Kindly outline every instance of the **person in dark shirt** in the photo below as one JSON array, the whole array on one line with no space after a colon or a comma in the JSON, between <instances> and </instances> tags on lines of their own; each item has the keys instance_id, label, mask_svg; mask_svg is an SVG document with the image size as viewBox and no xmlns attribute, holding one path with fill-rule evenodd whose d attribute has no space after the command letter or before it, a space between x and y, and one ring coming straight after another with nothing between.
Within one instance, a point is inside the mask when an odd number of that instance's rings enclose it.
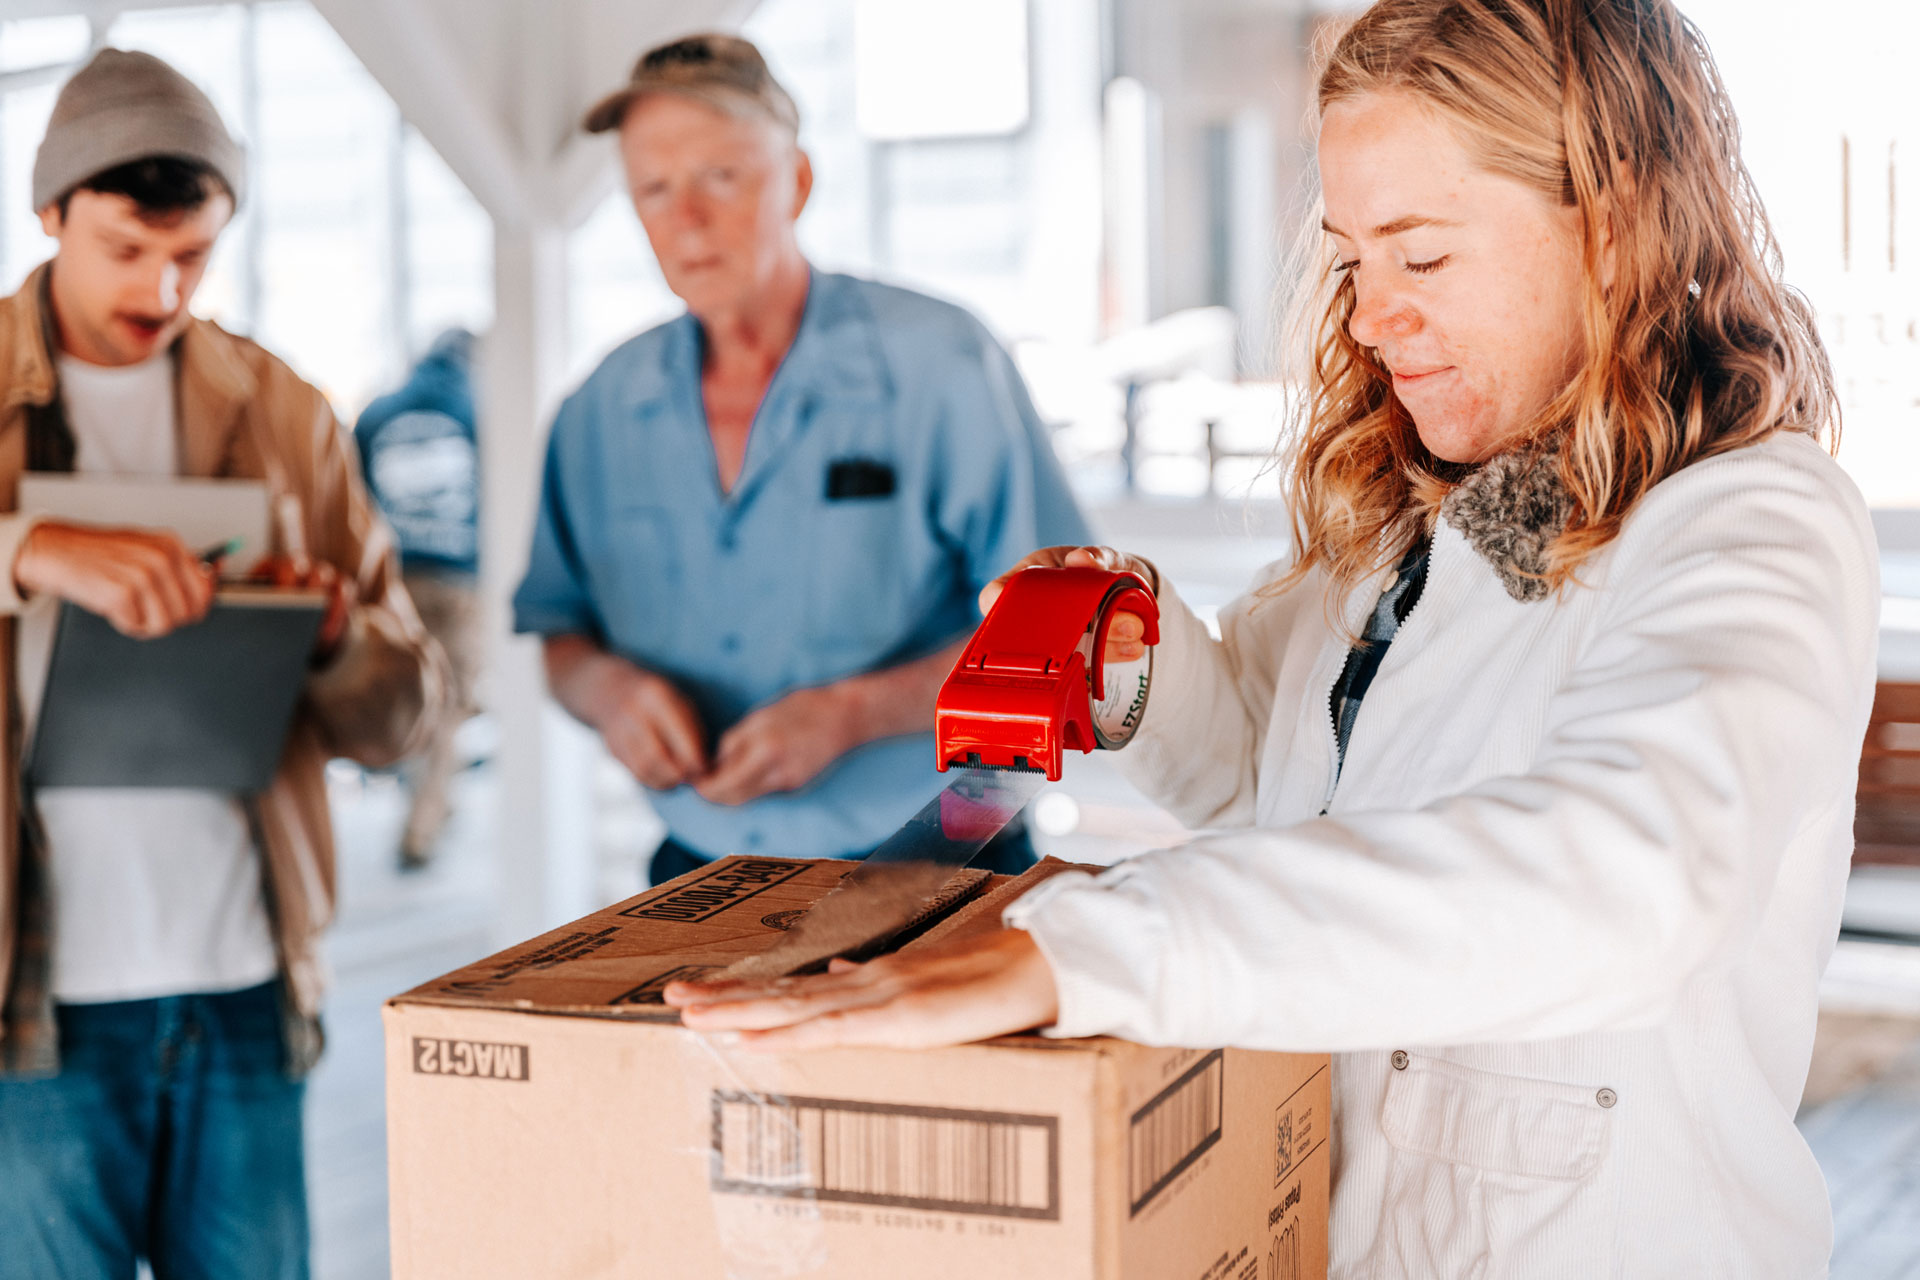
<instances>
[{"instance_id":1,"label":"person in dark shirt","mask_svg":"<svg viewBox=\"0 0 1920 1280\"><path fill-rule=\"evenodd\" d=\"M367 486L392 528L400 547L404 580L427 628L447 651L455 676L455 709L439 723L425 752L411 771L412 802L399 849L402 867L424 867L447 817L449 786L458 766L453 735L476 708L473 691L479 663L478 544L478 451L471 375L474 334L453 328L437 338L398 390L373 400L363 412L355 430Z\"/></svg>"}]
</instances>

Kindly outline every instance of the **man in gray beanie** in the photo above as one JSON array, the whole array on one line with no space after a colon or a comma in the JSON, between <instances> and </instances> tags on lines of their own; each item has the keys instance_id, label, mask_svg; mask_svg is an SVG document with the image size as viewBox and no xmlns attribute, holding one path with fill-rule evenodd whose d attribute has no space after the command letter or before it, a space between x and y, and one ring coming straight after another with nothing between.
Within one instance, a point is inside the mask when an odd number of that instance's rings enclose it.
<instances>
[{"instance_id":1,"label":"man in gray beanie","mask_svg":"<svg viewBox=\"0 0 1920 1280\"><path fill-rule=\"evenodd\" d=\"M307 1221L302 1167L301 1078L319 1052L320 933L331 913L334 868L322 767L332 754L386 764L423 740L445 695L444 663L402 589L388 533L370 509L347 440L321 394L260 347L193 316L187 307L244 187L243 156L206 96L170 67L148 55L103 49L62 88L34 166L33 203L57 250L0 309L0 565L0 660L20 667L0 682L0 717L22 728L0 750L0 1277L131 1276L144 1258L158 1277L301 1277L307 1274ZM154 638L202 619L214 603L217 571L170 529L105 527L10 511L25 470L123 478L230 477L266 487L280 542L263 570L277 584L324 590L329 600L295 722L271 786L251 795L197 788L21 787L20 742L31 740L32 710L19 695L35 630L19 617L62 600L93 612L135 638Z\"/></svg>"}]
</instances>

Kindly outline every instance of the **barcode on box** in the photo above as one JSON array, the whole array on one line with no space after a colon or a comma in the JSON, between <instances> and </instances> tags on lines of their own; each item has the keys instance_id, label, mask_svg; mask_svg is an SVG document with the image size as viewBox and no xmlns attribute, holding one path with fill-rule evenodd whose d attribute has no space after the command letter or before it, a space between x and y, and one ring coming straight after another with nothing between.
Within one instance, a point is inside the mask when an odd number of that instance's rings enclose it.
<instances>
[{"instance_id":1,"label":"barcode on box","mask_svg":"<svg viewBox=\"0 0 1920 1280\"><path fill-rule=\"evenodd\" d=\"M1215 1049L1132 1115L1129 1137L1129 1166L1130 1216L1138 1215L1151 1200L1218 1142L1221 1136L1224 1068L1223 1052Z\"/></svg>"},{"instance_id":2,"label":"barcode on box","mask_svg":"<svg viewBox=\"0 0 1920 1280\"><path fill-rule=\"evenodd\" d=\"M1000 1217L1059 1220L1058 1117L714 1091L710 1186L718 1192L820 1200Z\"/></svg>"}]
</instances>

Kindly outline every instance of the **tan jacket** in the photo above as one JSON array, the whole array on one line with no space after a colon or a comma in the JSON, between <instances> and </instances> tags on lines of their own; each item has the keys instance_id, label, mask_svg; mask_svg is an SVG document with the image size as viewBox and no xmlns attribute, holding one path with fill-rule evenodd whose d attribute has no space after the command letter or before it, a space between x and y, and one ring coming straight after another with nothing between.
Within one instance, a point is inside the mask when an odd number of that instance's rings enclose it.
<instances>
[{"instance_id":1,"label":"tan jacket","mask_svg":"<svg viewBox=\"0 0 1920 1280\"><path fill-rule=\"evenodd\" d=\"M195 319L179 340L180 470L183 475L255 478L298 501L308 551L357 581L358 595L339 654L309 678L279 769L269 791L250 798L286 991L294 1070L310 1066L319 1049L317 1017L325 983L318 941L332 914L335 890L334 848L323 771L329 757L344 756L369 765L387 764L417 748L444 707L448 685L444 655L426 633L401 585L390 534L367 500L350 442L321 393L256 344ZM13 680L16 617L22 604L9 571L0 573L0 692L0 722L9 726L0 785L0 991L7 995L0 1031L0 1067L41 1071L58 1065L46 981L44 873L21 840L18 693ZM50 403L57 385L44 334L42 267L0 305L0 512L15 512L19 477L25 466L28 406ZM10 566L32 523L27 517L0 514L0 566Z\"/></svg>"}]
</instances>

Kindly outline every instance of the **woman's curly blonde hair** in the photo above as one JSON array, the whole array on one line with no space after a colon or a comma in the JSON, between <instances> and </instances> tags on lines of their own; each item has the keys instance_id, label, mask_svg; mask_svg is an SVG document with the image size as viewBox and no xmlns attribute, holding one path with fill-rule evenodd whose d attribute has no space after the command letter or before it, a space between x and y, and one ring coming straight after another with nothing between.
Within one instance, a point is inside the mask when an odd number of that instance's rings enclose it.
<instances>
[{"instance_id":1,"label":"woman's curly blonde hair","mask_svg":"<svg viewBox=\"0 0 1920 1280\"><path fill-rule=\"evenodd\" d=\"M1669 0L1381 0L1340 33L1319 59L1317 109L1370 93L1408 93L1449 121L1481 164L1579 210L1585 238L1585 365L1547 409L1529 439L1566 434L1553 451L1573 515L1547 551L1547 585L1564 586L1586 558L1614 538L1639 500L1658 482L1697 460L1754 443L1777 431L1800 431L1837 445L1838 417L1829 363L1805 299L1781 283L1779 249L1740 153L1737 121L1705 41ZM1423 447L1377 353L1353 339L1354 283L1340 272L1315 208L1309 218L1293 344L1305 362L1300 410L1284 450L1297 556L1283 588L1319 566L1341 595L1397 556L1434 518L1444 494L1470 469L1438 459ZM1602 288L1600 248L1612 232L1613 282Z\"/></svg>"}]
</instances>

